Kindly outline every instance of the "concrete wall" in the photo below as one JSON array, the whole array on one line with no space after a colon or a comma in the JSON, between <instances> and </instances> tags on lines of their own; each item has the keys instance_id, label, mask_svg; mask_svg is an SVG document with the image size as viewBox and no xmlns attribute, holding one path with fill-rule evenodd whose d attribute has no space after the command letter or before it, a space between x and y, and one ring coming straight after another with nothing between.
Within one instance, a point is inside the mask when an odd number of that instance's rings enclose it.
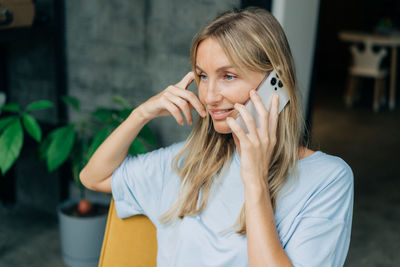
<instances>
[{"instance_id":1,"label":"concrete wall","mask_svg":"<svg viewBox=\"0 0 400 267\"><path fill-rule=\"evenodd\" d=\"M68 88L70 94L79 98L85 112L93 111L97 105L112 106L110 97L115 94L122 95L131 105L136 106L161 91L169 85L177 82L190 70L189 57L191 41L196 32L206 23L221 12L240 5L240 0L226 0L214 1L206 0L196 1L174 0L170 1L158 0L117 0L113 1L103 0L67 0L66 5L66 33ZM150 122L150 127L156 132L162 145L167 145L173 142L183 140L191 129L188 127L181 127L170 117L163 117ZM71 110L70 118L76 121L77 115Z\"/></svg>"}]
</instances>

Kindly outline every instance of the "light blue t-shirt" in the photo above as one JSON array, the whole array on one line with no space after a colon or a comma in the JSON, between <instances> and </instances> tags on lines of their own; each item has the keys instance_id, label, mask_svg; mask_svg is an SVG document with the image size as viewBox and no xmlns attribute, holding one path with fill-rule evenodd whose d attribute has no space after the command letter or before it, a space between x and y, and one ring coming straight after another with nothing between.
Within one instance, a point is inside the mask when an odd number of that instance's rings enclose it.
<instances>
[{"instance_id":1,"label":"light blue t-shirt","mask_svg":"<svg viewBox=\"0 0 400 267\"><path fill-rule=\"evenodd\" d=\"M240 157L236 151L229 167L214 183L211 195L204 211L197 215L184 217L182 220L178 219L175 224L167 225L160 223L159 217L166 212L178 196L181 178L173 171L172 159L182 148L185 143L178 143L171 146L159 149L149 153L133 157L129 155L114 172L112 176L112 190L118 216L124 218L138 214L146 214L157 229L158 250L157 263L158 267L243 267L248 265L246 237L238 235L232 227L238 218L244 199L244 191L240 173ZM349 166L340 158L317 151L311 155L298 161L298 177L291 176L278 195L275 220L281 243L292 264L297 267L314 267L331 266L337 267L343 265L349 248L353 206L353 174Z\"/></svg>"}]
</instances>

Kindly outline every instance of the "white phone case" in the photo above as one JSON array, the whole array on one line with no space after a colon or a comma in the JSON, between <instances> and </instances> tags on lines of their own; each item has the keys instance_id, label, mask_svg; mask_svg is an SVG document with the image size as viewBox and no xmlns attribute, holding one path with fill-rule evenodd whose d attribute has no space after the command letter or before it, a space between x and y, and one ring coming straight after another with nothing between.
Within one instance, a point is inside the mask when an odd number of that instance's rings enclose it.
<instances>
[{"instance_id":1,"label":"white phone case","mask_svg":"<svg viewBox=\"0 0 400 267\"><path fill-rule=\"evenodd\" d=\"M283 85L274 69L262 83L259 86L256 90L262 101L269 112L270 108L271 102L273 94L279 94L279 106L278 113L280 113L285 106L289 101L289 97L288 93L286 89ZM256 122L257 128L259 125L258 118L258 114L254 105L252 101L249 99L245 106L247 110L251 113ZM245 123L240 115L236 119L236 120L244 130L247 134L248 130Z\"/></svg>"}]
</instances>

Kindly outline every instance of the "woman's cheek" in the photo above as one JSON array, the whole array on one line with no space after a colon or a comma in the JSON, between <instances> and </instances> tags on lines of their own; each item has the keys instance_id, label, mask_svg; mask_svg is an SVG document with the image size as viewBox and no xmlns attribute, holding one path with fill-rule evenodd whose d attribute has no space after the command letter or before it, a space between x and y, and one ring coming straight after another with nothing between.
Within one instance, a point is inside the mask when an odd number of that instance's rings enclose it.
<instances>
[{"instance_id":1,"label":"woman's cheek","mask_svg":"<svg viewBox=\"0 0 400 267\"><path fill-rule=\"evenodd\" d=\"M206 93L204 89L200 86L198 88L198 94L200 102L204 105L205 105L205 95Z\"/></svg>"},{"instance_id":2,"label":"woman's cheek","mask_svg":"<svg viewBox=\"0 0 400 267\"><path fill-rule=\"evenodd\" d=\"M229 102L234 103L239 103L243 104L246 103L249 98L249 92L251 89L248 85L240 83L236 83L238 84L233 84L230 86L226 86L223 88L224 96Z\"/></svg>"}]
</instances>

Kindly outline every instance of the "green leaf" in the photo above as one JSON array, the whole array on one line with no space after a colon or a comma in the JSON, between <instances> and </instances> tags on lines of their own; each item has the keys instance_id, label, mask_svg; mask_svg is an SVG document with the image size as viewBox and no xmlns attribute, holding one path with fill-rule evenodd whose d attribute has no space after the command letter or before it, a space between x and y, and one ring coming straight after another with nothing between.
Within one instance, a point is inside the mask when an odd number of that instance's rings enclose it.
<instances>
[{"instance_id":1,"label":"green leaf","mask_svg":"<svg viewBox=\"0 0 400 267\"><path fill-rule=\"evenodd\" d=\"M18 120L18 116L9 116L11 117L7 117L0 119L0 132L5 128L11 123L17 120Z\"/></svg>"},{"instance_id":2,"label":"green leaf","mask_svg":"<svg viewBox=\"0 0 400 267\"><path fill-rule=\"evenodd\" d=\"M155 146L157 145L157 140L155 136L151 130L146 124L139 133L138 136L142 138L144 141L150 145Z\"/></svg>"},{"instance_id":3,"label":"green leaf","mask_svg":"<svg viewBox=\"0 0 400 267\"><path fill-rule=\"evenodd\" d=\"M113 118L114 111L112 109L102 108L97 108L92 114L93 117L96 118L102 122L107 123L111 122Z\"/></svg>"},{"instance_id":4,"label":"green leaf","mask_svg":"<svg viewBox=\"0 0 400 267\"><path fill-rule=\"evenodd\" d=\"M97 133L88 149L87 159L90 159L91 157L97 149L109 135L109 129L103 129Z\"/></svg>"},{"instance_id":5,"label":"green leaf","mask_svg":"<svg viewBox=\"0 0 400 267\"><path fill-rule=\"evenodd\" d=\"M40 144L38 149L39 159L40 160L45 160L47 156L47 154L48 148L52 140L52 134L53 132L49 133Z\"/></svg>"},{"instance_id":6,"label":"green leaf","mask_svg":"<svg viewBox=\"0 0 400 267\"><path fill-rule=\"evenodd\" d=\"M76 165L72 167L72 172L74 181L77 186L80 190L84 190L85 188L81 182L79 176L79 174L81 170L77 165Z\"/></svg>"},{"instance_id":7,"label":"green leaf","mask_svg":"<svg viewBox=\"0 0 400 267\"><path fill-rule=\"evenodd\" d=\"M146 148L140 140L136 138L132 143L129 149L128 153L132 155L135 155L145 153L147 152L147 150Z\"/></svg>"},{"instance_id":8,"label":"green leaf","mask_svg":"<svg viewBox=\"0 0 400 267\"><path fill-rule=\"evenodd\" d=\"M32 137L34 139L38 142L40 142L41 141L42 133L41 129L38 123L35 118L31 115L26 113L24 113L22 117L24 126L26 130Z\"/></svg>"},{"instance_id":9,"label":"green leaf","mask_svg":"<svg viewBox=\"0 0 400 267\"><path fill-rule=\"evenodd\" d=\"M2 109L0 110L13 112L18 112L20 111L20 107L18 103L14 102L11 102L7 104L0 108Z\"/></svg>"},{"instance_id":10,"label":"green leaf","mask_svg":"<svg viewBox=\"0 0 400 267\"><path fill-rule=\"evenodd\" d=\"M41 101L37 101L33 102L27 106L25 110L27 111L36 110L45 109L53 107L54 105L53 103L47 100L39 100Z\"/></svg>"},{"instance_id":11,"label":"green leaf","mask_svg":"<svg viewBox=\"0 0 400 267\"><path fill-rule=\"evenodd\" d=\"M62 101L67 105L71 107L77 111L79 112L80 110L80 104L79 100L75 97L67 96L61 96Z\"/></svg>"},{"instance_id":12,"label":"green leaf","mask_svg":"<svg viewBox=\"0 0 400 267\"><path fill-rule=\"evenodd\" d=\"M117 95L113 96L112 97L112 101L117 104L118 104L124 108L129 109L129 105L127 101L122 97Z\"/></svg>"},{"instance_id":13,"label":"green leaf","mask_svg":"<svg viewBox=\"0 0 400 267\"><path fill-rule=\"evenodd\" d=\"M70 154L73 147L74 142L75 138L75 131L73 125L68 125L55 129L51 134L51 141L48 147L46 154L46 159L48 170L51 172L56 169L60 166L66 161Z\"/></svg>"},{"instance_id":14,"label":"green leaf","mask_svg":"<svg viewBox=\"0 0 400 267\"><path fill-rule=\"evenodd\" d=\"M132 110L133 109L124 109L120 111L119 112L120 122L122 122L124 120L131 114Z\"/></svg>"},{"instance_id":15,"label":"green leaf","mask_svg":"<svg viewBox=\"0 0 400 267\"><path fill-rule=\"evenodd\" d=\"M1 149L0 154L0 167L3 175L9 170L18 157L21 151L23 143L23 131L22 126L20 120L16 120L7 127L4 131L0 137L0 145Z\"/></svg>"},{"instance_id":16,"label":"green leaf","mask_svg":"<svg viewBox=\"0 0 400 267\"><path fill-rule=\"evenodd\" d=\"M87 155L88 147L87 140L77 138L75 143L73 147L72 153L73 157L71 157L72 168L72 172L75 184L76 184L79 189L84 190L84 188L80 181L79 174L80 172L86 164L85 157Z\"/></svg>"}]
</instances>

